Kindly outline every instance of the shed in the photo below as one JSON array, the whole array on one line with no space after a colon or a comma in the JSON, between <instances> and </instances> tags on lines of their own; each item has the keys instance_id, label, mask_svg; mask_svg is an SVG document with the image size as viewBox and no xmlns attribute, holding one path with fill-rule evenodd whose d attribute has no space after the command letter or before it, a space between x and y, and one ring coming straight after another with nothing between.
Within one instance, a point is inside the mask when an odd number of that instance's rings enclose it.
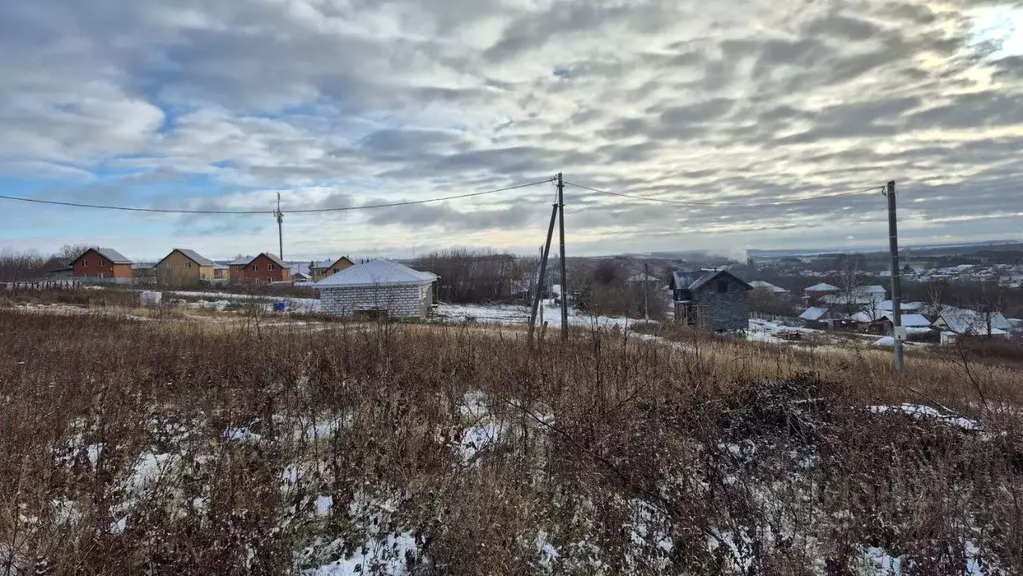
<instances>
[{"instance_id":1,"label":"shed","mask_svg":"<svg viewBox=\"0 0 1023 576\"><path fill-rule=\"evenodd\" d=\"M750 285L727 270L710 270L694 273L677 272L673 273L670 287L673 292L675 320L689 325L693 325L712 330L747 330L749 325L749 291L753 290Z\"/></svg>"},{"instance_id":2,"label":"shed","mask_svg":"<svg viewBox=\"0 0 1023 576\"><path fill-rule=\"evenodd\" d=\"M396 318L425 318L433 304L432 287L437 278L435 274L414 270L401 264L385 260L376 260L349 267L318 282L315 287L319 290L323 311L335 316L350 316L362 314L383 314Z\"/></svg>"}]
</instances>

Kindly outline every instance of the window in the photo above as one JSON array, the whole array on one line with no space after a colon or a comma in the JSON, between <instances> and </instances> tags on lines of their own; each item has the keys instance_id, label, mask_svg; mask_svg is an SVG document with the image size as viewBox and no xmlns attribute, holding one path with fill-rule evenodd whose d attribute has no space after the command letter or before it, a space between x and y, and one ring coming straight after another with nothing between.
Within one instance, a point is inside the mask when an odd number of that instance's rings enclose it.
<instances>
[{"instance_id":1,"label":"window","mask_svg":"<svg viewBox=\"0 0 1023 576\"><path fill-rule=\"evenodd\" d=\"M268 271L273 271L274 269L274 264L269 264L268 267Z\"/></svg>"},{"instance_id":2,"label":"window","mask_svg":"<svg viewBox=\"0 0 1023 576\"><path fill-rule=\"evenodd\" d=\"M272 277L268 277L267 279L267 283L269 284L273 282L273 278Z\"/></svg>"},{"instance_id":3,"label":"window","mask_svg":"<svg viewBox=\"0 0 1023 576\"><path fill-rule=\"evenodd\" d=\"M339 273L339 268L334 268L333 271L334 275L335 274Z\"/></svg>"},{"instance_id":4,"label":"window","mask_svg":"<svg viewBox=\"0 0 1023 576\"><path fill-rule=\"evenodd\" d=\"M252 265L252 270L253 272L257 272L258 270L258 265Z\"/></svg>"},{"instance_id":5,"label":"window","mask_svg":"<svg viewBox=\"0 0 1023 576\"><path fill-rule=\"evenodd\" d=\"M104 259L100 258L99 261L98 266L103 267L101 266L105 266L105 262Z\"/></svg>"},{"instance_id":6,"label":"window","mask_svg":"<svg viewBox=\"0 0 1023 576\"><path fill-rule=\"evenodd\" d=\"M717 291L720 293L728 293L728 281L723 279L722 280L718 280L717 285Z\"/></svg>"},{"instance_id":7,"label":"window","mask_svg":"<svg viewBox=\"0 0 1023 576\"><path fill-rule=\"evenodd\" d=\"M87 259L83 259L82 263L82 267L85 268L89 267L88 266L88 261Z\"/></svg>"},{"instance_id":8,"label":"window","mask_svg":"<svg viewBox=\"0 0 1023 576\"><path fill-rule=\"evenodd\" d=\"M102 279L104 278L104 274L103 273L99 273L97 277L100 279Z\"/></svg>"},{"instance_id":9,"label":"window","mask_svg":"<svg viewBox=\"0 0 1023 576\"><path fill-rule=\"evenodd\" d=\"M191 268L192 266L192 262L190 261L186 261L185 266L187 268Z\"/></svg>"}]
</instances>

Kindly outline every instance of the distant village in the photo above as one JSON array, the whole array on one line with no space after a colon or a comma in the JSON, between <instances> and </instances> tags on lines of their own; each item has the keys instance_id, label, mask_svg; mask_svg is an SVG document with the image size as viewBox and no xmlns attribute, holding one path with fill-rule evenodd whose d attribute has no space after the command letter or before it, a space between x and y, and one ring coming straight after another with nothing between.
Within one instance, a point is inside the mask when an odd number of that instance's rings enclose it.
<instances>
[{"instance_id":1,"label":"distant village","mask_svg":"<svg viewBox=\"0 0 1023 576\"><path fill-rule=\"evenodd\" d=\"M617 257L569 259L571 289L564 295L555 266L541 290L544 297L557 301L566 297L575 308L610 314L665 320L722 332L747 330L751 316L789 322L810 329L853 332L883 336L894 336L895 312L889 286L891 274L882 256L835 255L828 257L791 257L741 263L690 259ZM375 315L424 319L439 300L474 303L497 302L527 302L536 288L533 261L505 254L463 254L416 261L422 269L386 260L361 261L345 256L319 261L287 262L268 252L217 262L189 249L176 247L156 263L136 263L112 248L89 248L74 258L47 262L46 279L180 289L234 285L292 286L317 290L323 312L336 316ZM964 334L1003 339L1022 338L1023 263L1007 261L948 262L948 258L907 259L900 270L907 293L901 305L901 337L911 340L951 343ZM972 297L942 298L939 286L966 294L980 290Z\"/></svg>"}]
</instances>

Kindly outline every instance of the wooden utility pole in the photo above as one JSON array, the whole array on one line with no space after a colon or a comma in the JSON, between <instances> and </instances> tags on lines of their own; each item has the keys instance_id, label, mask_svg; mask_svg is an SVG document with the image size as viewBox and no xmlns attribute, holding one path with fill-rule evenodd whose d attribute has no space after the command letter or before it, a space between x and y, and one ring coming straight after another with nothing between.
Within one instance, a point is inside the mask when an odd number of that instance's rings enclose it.
<instances>
[{"instance_id":1,"label":"wooden utility pole","mask_svg":"<svg viewBox=\"0 0 1023 576\"><path fill-rule=\"evenodd\" d=\"M644 318L647 323L650 319L649 314L648 302L649 270L649 266L648 262L644 262L643 288L644 302Z\"/></svg>"},{"instance_id":2,"label":"wooden utility pole","mask_svg":"<svg viewBox=\"0 0 1023 576\"><path fill-rule=\"evenodd\" d=\"M536 320L544 285L546 268L550 250L555 222L558 215L558 203L554 203L546 241L542 254L537 288L531 311L528 335L528 341L531 346L533 340Z\"/></svg>"},{"instance_id":3,"label":"wooden utility pole","mask_svg":"<svg viewBox=\"0 0 1023 576\"><path fill-rule=\"evenodd\" d=\"M904 371L904 341L906 337L906 332L901 320L901 288L896 203L895 181L888 181L886 194L888 202L889 222L889 234L891 258L891 281L893 320L894 368L896 373L901 376Z\"/></svg>"},{"instance_id":4,"label":"wooden utility pole","mask_svg":"<svg viewBox=\"0 0 1023 576\"><path fill-rule=\"evenodd\" d=\"M282 228L283 214L280 207L280 194L278 191L277 196L277 204L276 208L274 212L278 226L279 232L279 257L283 262L283 241Z\"/></svg>"},{"instance_id":5,"label":"wooden utility pole","mask_svg":"<svg viewBox=\"0 0 1023 576\"><path fill-rule=\"evenodd\" d=\"M568 295L567 285L566 262L565 230L564 213L564 187L562 173L559 172L557 176L558 200L559 223L560 233L560 261L561 283L561 309L562 339L567 340L569 336L567 299Z\"/></svg>"}]
</instances>

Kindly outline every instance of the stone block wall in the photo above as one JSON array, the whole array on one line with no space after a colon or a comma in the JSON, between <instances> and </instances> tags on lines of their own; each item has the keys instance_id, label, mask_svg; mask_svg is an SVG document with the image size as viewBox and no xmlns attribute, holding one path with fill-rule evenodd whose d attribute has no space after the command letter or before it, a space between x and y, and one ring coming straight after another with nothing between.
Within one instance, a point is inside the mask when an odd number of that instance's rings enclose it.
<instances>
[{"instance_id":1,"label":"stone block wall","mask_svg":"<svg viewBox=\"0 0 1023 576\"><path fill-rule=\"evenodd\" d=\"M424 318L428 304L424 304L423 287L412 285L400 285L396 286L380 285L364 287L325 287L321 289L320 298L323 311L333 316L349 316L364 310L386 310L390 317L399 318Z\"/></svg>"}]
</instances>

